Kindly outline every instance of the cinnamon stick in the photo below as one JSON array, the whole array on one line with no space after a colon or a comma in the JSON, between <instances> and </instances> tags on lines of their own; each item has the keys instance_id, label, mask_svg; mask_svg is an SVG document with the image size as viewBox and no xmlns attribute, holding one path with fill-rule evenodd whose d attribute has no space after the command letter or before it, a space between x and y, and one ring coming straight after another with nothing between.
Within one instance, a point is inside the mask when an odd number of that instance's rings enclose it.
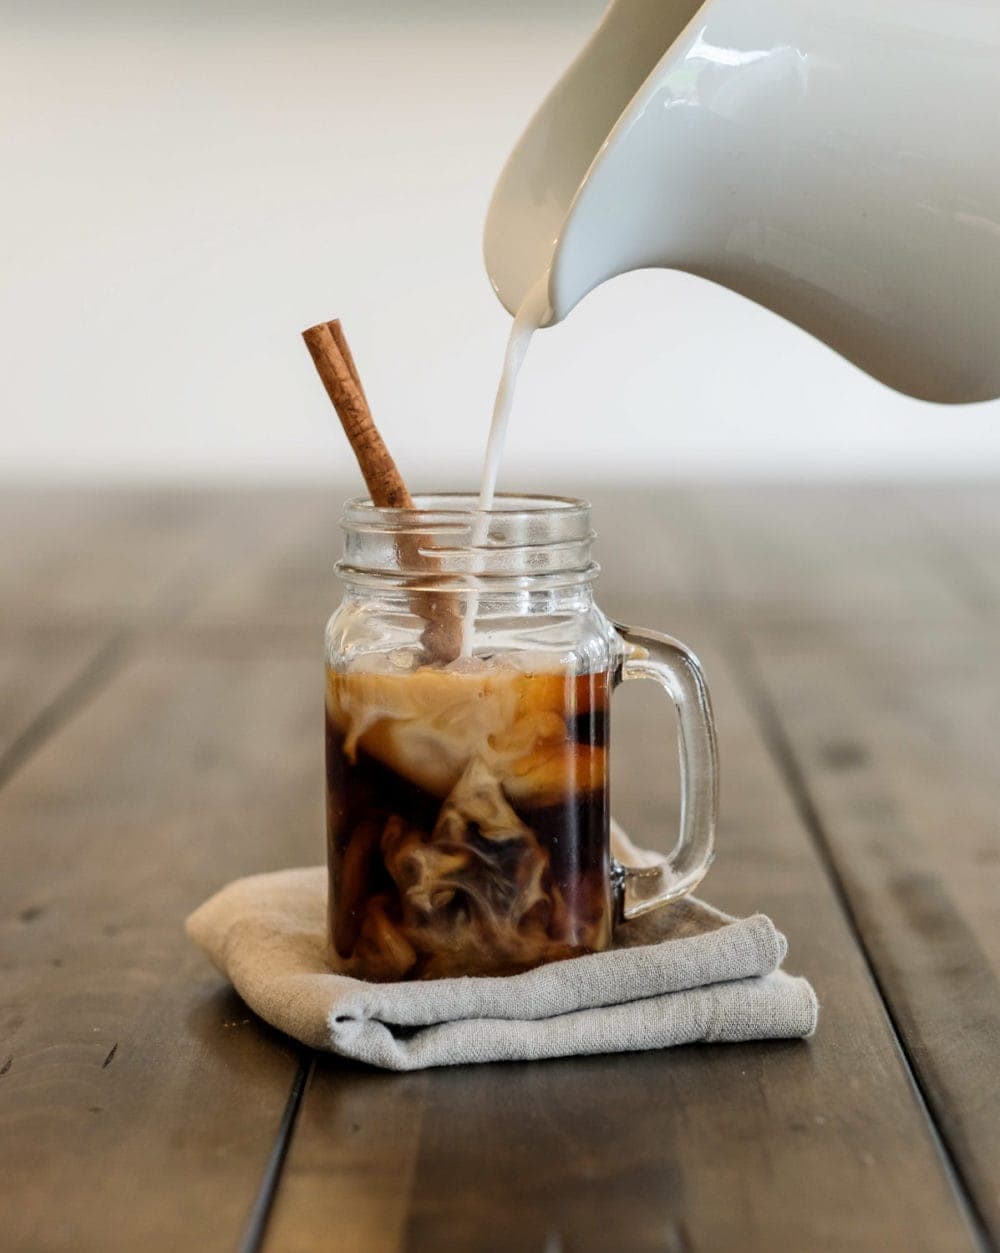
<instances>
[{"instance_id":1,"label":"cinnamon stick","mask_svg":"<svg viewBox=\"0 0 1000 1253\"><path fill-rule=\"evenodd\" d=\"M414 508L412 497L374 422L354 359L338 319L308 328L302 334L320 378L335 408L358 463L374 505L381 508ZM427 621L422 636L423 647L431 660L447 663L460 654L462 623L454 598L445 592L426 591L412 595L414 610ZM400 545L400 556L404 563L435 572L437 564L422 550L420 540L413 536L403 536Z\"/></svg>"},{"instance_id":2,"label":"cinnamon stick","mask_svg":"<svg viewBox=\"0 0 1000 1253\"><path fill-rule=\"evenodd\" d=\"M339 321L317 324L303 332L303 337L322 382L337 412L357 460L373 503L378 507L393 508L413 508L413 501L399 472L373 420L354 361Z\"/></svg>"},{"instance_id":3,"label":"cinnamon stick","mask_svg":"<svg viewBox=\"0 0 1000 1253\"><path fill-rule=\"evenodd\" d=\"M325 324L333 337L367 407L368 404L362 382L351 351L339 319L335 319Z\"/></svg>"}]
</instances>

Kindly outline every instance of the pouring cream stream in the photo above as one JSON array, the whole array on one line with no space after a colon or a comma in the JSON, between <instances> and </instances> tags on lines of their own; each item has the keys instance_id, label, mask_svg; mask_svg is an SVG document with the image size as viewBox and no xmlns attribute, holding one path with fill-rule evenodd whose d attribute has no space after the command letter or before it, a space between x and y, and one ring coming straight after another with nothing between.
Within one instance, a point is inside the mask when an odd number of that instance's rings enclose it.
<instances>
[{"instance_id":1,"label":"pouring cream stream","mask_svg":"<svg viewBox=\"0 0 1000 1253\"><path fill-rule=\"evenodd\" d=\"M517 311L509 336L494 405L477 503L477 513L471 530L472 572L476 572L476 550L486 543L489 531L489 511L493 508L499 471L503 455L518 377L534 333L549 320L551 313L548 296L548 276L547 272L531 288ZM470 591L463 620L461 657L471 656L480 593L475 588Z\"/></svg>"}]
</instances>

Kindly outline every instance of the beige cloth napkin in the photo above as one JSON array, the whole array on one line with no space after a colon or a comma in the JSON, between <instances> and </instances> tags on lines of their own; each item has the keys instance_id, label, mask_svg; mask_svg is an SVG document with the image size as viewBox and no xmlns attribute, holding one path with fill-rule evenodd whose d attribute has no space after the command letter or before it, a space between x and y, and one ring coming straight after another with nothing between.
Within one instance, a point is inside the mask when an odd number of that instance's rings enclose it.
<instances>
[{"instance_id":1,"label":"beige cloth napkin","mask_svg":"<svg viewBox=\"0 0 1000 1253\"><path fill-rule=\"evenodd\" d=\"M787 941L763 914L738 921L691 897L620 927L609 952L556 962L516 976L462 978L376 984L331 972L325 962L327 874L323 866L253 876L230 883L187 918L187 932L239 992L246 1004L271 1025L306 1044L398 1072L443 1065L656 1049L683 1043L805 1037L815 1030L819 1006L810 984L780 971Z\"/></svg>"}]
</instances>

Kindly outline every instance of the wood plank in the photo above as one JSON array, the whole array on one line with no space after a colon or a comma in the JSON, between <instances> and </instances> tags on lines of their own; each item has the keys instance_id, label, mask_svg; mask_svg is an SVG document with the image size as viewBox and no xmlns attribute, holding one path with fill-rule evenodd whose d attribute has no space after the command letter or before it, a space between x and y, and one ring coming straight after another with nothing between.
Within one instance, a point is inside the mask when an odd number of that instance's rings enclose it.
<instances>
[{"instance_id":1,"label":"wood plank","mask_svg":"<svg viewBox=\"0 0 1000 1253\"><path fill-rule=\"evenodd\" d=\"M816 599L797 585L779 542L732 528L728 509L714 530L729 569L739 568L748 583L761 571L776 586L784 582L788 616L784 623L734 595L731 622L754 658L764 714L773 719L774 736L845 896L929 1105L984 1225L1000 1243L1000 894L1000 800L996 748L1000 726L1000 671L995 652L995 632L973 595L950 618L940 618L941 588L959 600L970 585L966 569L979 558L974 547L951 570L923 529L908 530L901 520L913 517L914 496L900 492L899 508L882 492L878 508L892 521L876 541L888 571L936 568L939 590L929 590L925 579L897 583L891 607L872 595L865 613L844 614L844 607L816 622ZM822 513L826 532L812 541L819 569L843 551L843 532L856 523L836 524L835 494L827 493ZM943 498L935 491L924 505L926 519L936 512ZM975 508L981 520L990 516L981 496Z\"/></svg>"},{"instance_id":2,"label":"wood plank","mask_svg":"<svg viewBox=\"0 0 1000 1253\"><path fill-rule=\"evenodd\" d=\"M996 483L963 483L925 487L908 493L909 503L921 520L927 539L928 550L936 556L941 577L977 613L995 619L1000 615L1000 492Z\"/></svg>"},{"instance_id":3,"label":"wood plank","mask_svg":"<svg viewBox=\"0 0 1000 1253\"><path fill-rule=\"evenodd\" d=\"M0 828L4 836L4 873L0 880L0 996L3 1048L0 1064L0 1167L8 1206L3 1222L6 1247L41 1249L232 1249L250 1211L298 1063L298 1051L254 1019L192 948L181 930L185 914L211 891L238 874L316 860L322 855L321 678L313 650L275 659L207 641L203 648L161 640L132 659L121 674L30 760L0 794Z\"/></svg>"},{"instance_id":4,"label":"wood plank","mask_svg":"<svg viewBox=\"0 0 1000 1253\"><path fill-rule=\"evenodd\" d=\"M704 488L685 494L692 511L689 535L701 543L700 559L715 590L719 611L760 627L791 623L818 628L833 625L849 630L859 621L871 620L902 625L974 620L975 614L964 595L941 577L941 551L927 542L926 527L907 494L881 485L791 486L761 484L751 487Z\"/></svg>"},{"instance_id":5,"label":"wood plank","mask_svg":"<svg viewBox=\"0 0 1000 1253\"><path fill-rule=\"evenodd\" d=\"M200 631L223 629L235 624L254 624L255 631L268 633L274 639L295 634L321 641L325 624L343 594L333 569L341 554L343 537L338 524L344 500L358 492L344 486L328 489L303 489L296 494L296 512L264 530L250 559L234 563L219 576L187 620L189 626Z\"/></svg>"},{"instance_id":6,"label":"wood plank","mask_svg":"<svg viewBox=\"0 0 1000 1253\"><path fill-rule=\"evenodd\" d=\"M287 1253L310 1253L320 1247L335 1247L339 1253L390 1253L402 1247L409 1218L412 1182L424 1119L439 1116L427 1099L430 1077L425 1073L389 1075L343 1060L328 1057L319 1059L294 1131L293 1163L286 1162L263 1246ZM463 1141L469 1130L455 1127L454 1138ZM438 1247L449 1247L443 1238Z\"/></svg>"},{"instance_id":7,"label":"wood plank","mask_svg":"<svg viewBox=\"0 0 1000 1253\"><path fill-rule=\"evenodd\" d=\"M135 517L161 511L134 493L104 493L87 489L8 487L0 492L0 527L7 540L0 551L0 601L3 605L0 639L0 783L109 674L126 625L177 570L172 563L164 570L164 559L150 562L135 541ZM123 564L123 542L132 559Z\"/></svg>"},{"instance_id":8,"label":"wood plank","mask_svg":"<svg viewBox=\"0 0 1000 1253\"><path fill-rule=\"evenodd\" d=\"M63 705L73 705L85 699L91 687L101 681L104 670L113 662L109 649L114 637L112 633L98 628L11 628L0 626L0 784L38 740L46 735L68 712Z\"/></svg>"},{"instance_id":9,"label":"wood plank","mask_svg":"<svg viewBox=\"0 0 1000 1253\"><path fill-rule=\"evenodd\" d=\"M938 629L924 636L895 631L890 640L873 630L868 639L755 643L763 679L817 819L818 826L932 1110L991 1233L1000 1242L1000 792L996 747L1000 733L1000 670L995 657L995 631Z\"/></svg>"},{"instance_id":10,"label":"wood plank","mask_svg":"<svg viewBox=\"0 0 1000 1253\"><path fill-rule=\"evenodd\" d=\"M170 492L139 492L123 489L7 489L0 496L0 525L12 539L0 556L0 598L7 623L119 625L161 597L190 553L194 535L202 534L217 505L211 495Z\"/></svg>"},{"instance_id":11,"label":"wood plank","mask_svg":"<svg viewBox=\"0 0 1000 1253\"><path fill-rule=\"evenodd\" d=\"M710 613L694 618L694 591L653 600L641 536L651 538L655 554L678 552L688 543L653 502L638 516L632 502L628 525L604 527L606 561L618 571L615 612L686 634L705 655L719 719L725 786L719 859L705 888L710 899L738 913L767 910L791 938L790 967L812 977L825 1007L818 1036L811 1042L687 1048L658 1053L428 1072L416 1097L393 1076L370 1076L335 1060L321 1060L305 1100L265 1244L276 1250L305 1248L332 1232L351 1232L344 1249L402 1249L656 1248L969 1249L975 1243L850 927L727 660L709 640L715 628ZM675 796L649 791L649 778L661 776L665 710L627 688L618 696L616 808L642 841L665 848L673 841L661 818ZM360 1181L336 1131L350 1120L371 1145L385 1146L385 1169ZM682 577L665 562L663 580ZM393 1217L384 1224L371 1216L382 1209ZM365 1083L365 1101L354 1100L358 1083ZM630 581L641 595L625 596Z\"/></svg>"},{"instance_id":12,"label":"wood plank","mask_svg":"<svg viewBox=\"0 0 1000 1253\"><path fill-rule=\"evenodd\" d=\"M0 694L0 782L115 672L140 633L172 631L195 604L235 570L260 559L260 553L289 529L294 534L311 514L310 502L296 491L200 491L61 488L6 488L0 492L0 527L11 540L0 551ZM266 641L254 638L253 645L259 649Z\"/></svg>"},{"instance_id":13,"label":"wood plank","mask_svg":"<svg viewBox=\"0 0 1000 1253\"><path fill-rule=\"evenodd\" d=\"M175 616L242 563L256 560L262 549L286 528L294 530L311 506L297 490L70 488L7 488L0 492L0 531L11 538L0 553L0 600L6 625L117 625L138 620L155 625L160 617Z\"/></svg>"}]
</instances>

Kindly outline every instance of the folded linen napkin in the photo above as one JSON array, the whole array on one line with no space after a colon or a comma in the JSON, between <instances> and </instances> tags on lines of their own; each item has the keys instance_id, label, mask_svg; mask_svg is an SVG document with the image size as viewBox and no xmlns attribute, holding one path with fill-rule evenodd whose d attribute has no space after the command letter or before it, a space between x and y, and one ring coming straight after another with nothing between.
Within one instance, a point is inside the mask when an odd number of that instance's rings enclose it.
<instances>
[{"instance_id":1,"label":"folded linen napkin","mask_svg":"<svg viewBox=\"0 0 1000 1253\"><path fill-rule=\"evenodd\" d=\"M788 943L763 914L736 920L691 897L619 927L612 951L552 963L514 976L458 978L378 984L331 972L325 961L327 875L323 866L250 876L229 884L188 917L186 929L253 1011L273 1026L308 1045L398 1072L442 1065L653 1049L691 1042L806 1037L815 1030L818 1008L812 986L779 970Z\"/></svg>"}]
</instances>

